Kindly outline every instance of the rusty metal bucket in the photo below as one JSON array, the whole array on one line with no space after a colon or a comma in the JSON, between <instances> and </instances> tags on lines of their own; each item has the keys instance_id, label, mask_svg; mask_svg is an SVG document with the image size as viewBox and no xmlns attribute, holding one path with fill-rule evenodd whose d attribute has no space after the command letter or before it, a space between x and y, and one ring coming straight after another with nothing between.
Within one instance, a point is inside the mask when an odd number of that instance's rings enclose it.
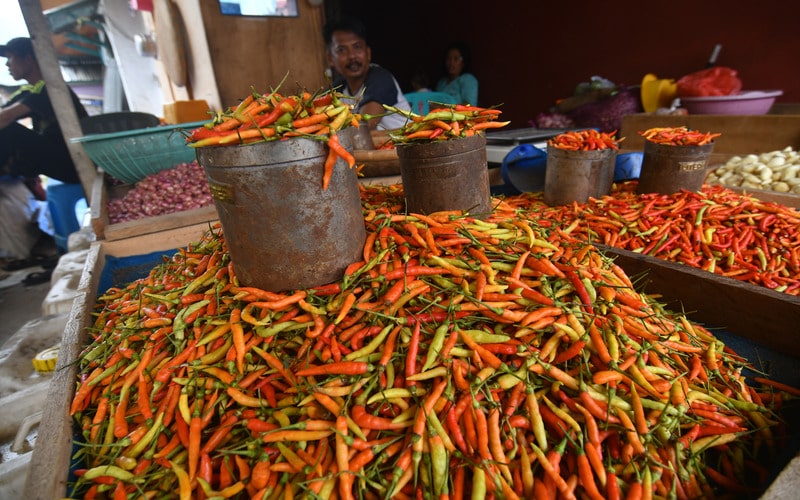
<instances>
[{"instance_id":1,"label":"rusty metal bucket","mask_svg":"<svg viewBox=\"0 0 800 500\"><path fill-rule=\"evenodd\" d=\"M272 291L282 291L312 287L340 280L346 267L361 258L366 235L356 171L339 158L336 163L327 191L322 189L323 168L328 149L323 142L302 138L240 146L202 148L197 150L198 163L204 167L226 239L235 271L240 283ZM352 134L341 132L340 141L347 149L352 149Z\"/></svg>"},{"instance_id":2,"label":"rusty metal bucket","mask_svg":"<svg viewBox=\"0 0 800 500\"><path fill-rule=\"evenodd\" d=\"M566 205L574 202L583 203L587 202L590 197L597 198L609 194L613 185L614 169L616 150L612 149L592 150L569 150L548 146L547 153L547 162L545 174L544 201L549 205Z\"/></svg>"},{"instance_id":3,"label":"rusty metal bucket","mask_svg":"<svg viewBox=\"0 0 800 500\"><path fill-rule=\"evenodd\" d=\"M713 142L709 144L700 146L677 146L660 144L645 140L643 157L640 174L637 186L637 194L649 193L672 194L684 189L695 192L700 190L706 177L708 162L714 146Z\"/></svg>"},{"instance_id":4,"label":"rusty metal bucket","mask_svg":"<svg viewBox=\"0 0 800 500\"><path fill-rule=\"evenodd\" d=\"M471 137L445 140L436 142L400 144L396 146L406 203L406 208L409 213L429 214L433 212L459 210L478 216L492 213L489 174L486 157L486 141L484 136L476 135Z\"/></svg>"}]
</instances>

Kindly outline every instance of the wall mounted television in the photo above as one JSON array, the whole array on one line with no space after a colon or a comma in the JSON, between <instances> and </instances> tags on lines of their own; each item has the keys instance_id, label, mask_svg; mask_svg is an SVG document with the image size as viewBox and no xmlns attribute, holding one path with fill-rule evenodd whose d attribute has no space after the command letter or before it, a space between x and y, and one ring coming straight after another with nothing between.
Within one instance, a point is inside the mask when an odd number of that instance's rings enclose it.
<instances>
[{"instance_id":1,"label":"wall mounted television","mask_svg":"<svg viewBox=\"0 0 800 500\"><path fill-rule=\"evenodd\" d=\"M298 13L297 4L297 0L219 0L220 10L223 15L254 17L297 17Z\"/></svg>"}]
</instances>

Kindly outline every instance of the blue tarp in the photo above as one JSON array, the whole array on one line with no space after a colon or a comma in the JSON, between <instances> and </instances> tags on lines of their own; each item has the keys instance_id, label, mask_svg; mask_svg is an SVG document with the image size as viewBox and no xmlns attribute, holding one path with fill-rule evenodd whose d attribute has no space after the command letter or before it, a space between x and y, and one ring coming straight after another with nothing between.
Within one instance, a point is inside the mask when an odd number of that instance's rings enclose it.
<instances>
[{"instance_id":1,"label":"blue tarp","mask_svg":"<svg viewBox=\"0 0 800 500\"><path fill-rule=\"evenodd\" d=\"M98 288L98 294L101 295L110 288L124 286L133 281L147 276L152 269L164 261L165 258L170 259L178 251L176 250L160 251L154 252L147 254L123 257L118 257L108 256L100 277Z\"/></svg>"}]
</instances>

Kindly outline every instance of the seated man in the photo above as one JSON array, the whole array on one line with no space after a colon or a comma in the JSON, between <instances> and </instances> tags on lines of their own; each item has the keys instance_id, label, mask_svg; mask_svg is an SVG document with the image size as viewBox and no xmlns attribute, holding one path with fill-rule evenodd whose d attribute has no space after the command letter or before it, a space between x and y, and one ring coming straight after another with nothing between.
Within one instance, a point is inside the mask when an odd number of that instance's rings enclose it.
<instances>
[{"instance_id":1,"label":"seated man","mask_svg":"<svg viewBox=\"0 0 800 500\"><path fill-rule=\"evenodd\" d=\"M324 35L328 50L327 56L329 64L334 71L333 88L348 96L358 99L354 112L371 115L382 115L388 112L383 108L384 104L406 110L410 108L397 81L389 71L379 65L371 63L371 49L366 40L366 29L360 21L352 18L344 18L325 26ZM370 129L397 129L404 125L406 118L398 114L388 114L380 118L371 118L368 123Z\"/></svg>"},{"instance_id":2,"label":"seated man","mask_svg":"<svg viewBox=\"0 0 800 500\"><path fill-rule=\"evenodd\" d=\"M20 87L0 110L0 175L5 174L16 175L29 178L43 175L67 183L79 183L80 179L62 134L51 103L48 97L44 81L29 38L15 38L0 47L0 57L8 58L6 64L12 77L16 80L25 80L29 83ZM70 90L78 118L85 118L88 114L76 95ZM30 118L33 128L28 128L17 122L25 118Z\"/></svg>"},{"instance_id":3,"label":"seated man","mask_svg":"<svg viewBox=\"0 0 800 500\"><path fill-rule=\"evenodd\" d=\"M21 86L0 109L0 178L13 180L17 183L3 184L3 199L7 201L12 189L17 193L21 182L30 183L33 193L42 188L35 183L41 175L69 184L80 183L80 179L61 131L51 103L29 38L14 38L5 45L0 45L0 57L4 57L11 76L16 80L25 80L29 83ZM17 258L3 265L6 269L19 269L46 262L50 263L55 248L52 237L30 226L32 222L25 206L20 204L13 210L5 210L3 215L25 217L17 221L5 220L6 230L14 227L25 228L25 234L20 230L3 233L6 238L17 238L13 252L3 248L5 258ZM76 95L70 90L74 106L79 119L89 115ZM28 229L40 235L32 248ZM31 125L30 129L17 121L29 118ZM39 273L40 282L49 279L48 273ZM24 248L30 249L28 255L21 254Z\"/></svg>"}]
</instances>

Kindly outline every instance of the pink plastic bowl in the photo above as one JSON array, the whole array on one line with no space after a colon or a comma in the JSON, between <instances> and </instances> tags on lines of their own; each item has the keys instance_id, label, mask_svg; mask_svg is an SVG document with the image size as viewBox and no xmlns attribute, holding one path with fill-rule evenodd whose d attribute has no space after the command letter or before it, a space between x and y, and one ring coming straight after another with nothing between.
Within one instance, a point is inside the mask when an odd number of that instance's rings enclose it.
<instances>
[{"instance_id":1,"label":"pink plastic bowl","mask_svg":"<svg viewBox=\"0 0 800 500\"><path fill-rule=\"evenodd\" d=\"M737 115L755 115L764 114L769 111L777 97L784 93L780 90L767 90L763 91L743 91L738 94L726 96L682 97L680 99L682 105L689 114L714 114Z\"/></svg>"}]
</instances>

